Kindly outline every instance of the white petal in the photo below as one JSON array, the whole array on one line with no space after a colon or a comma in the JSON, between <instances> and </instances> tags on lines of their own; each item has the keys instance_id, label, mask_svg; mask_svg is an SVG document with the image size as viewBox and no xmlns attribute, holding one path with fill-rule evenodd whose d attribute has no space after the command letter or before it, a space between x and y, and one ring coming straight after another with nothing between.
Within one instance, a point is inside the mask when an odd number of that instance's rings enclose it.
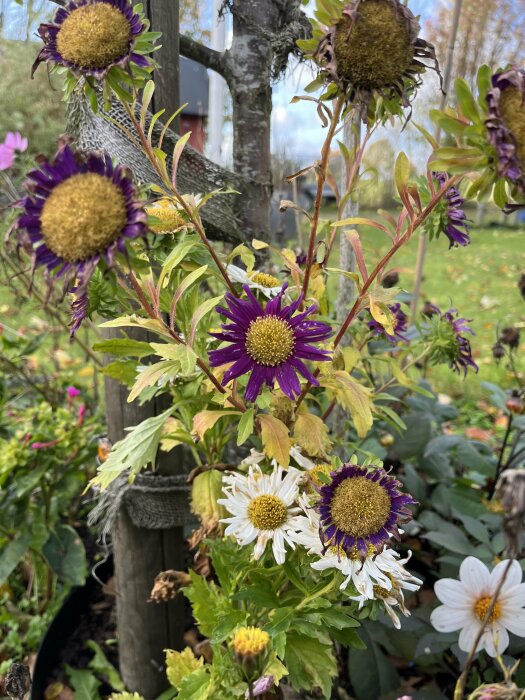
<instances>
[{"instance_id":1,"label":"white petal","mask_svg":"<svg viewBox=\"0 0 525 700\"><path fill-rule=\"evenodd\" d=\"M458 643L461 650L468 653L471 650L480 628L480 623L475 619L471 619L463 628L460 633ZM480 641L476 650L479 651L482 647L482 642Z\"/></svg>"},{"instance_id":2,"label":"white petal","mask_svg":"<svg viewBox=\"0 0 525 700\"><path fill-rule=\"evenodd\" d=\"M501 590L502 595L506 591L520 584L522 579L522 570L518 561L514 560L511 565ZM508 560L504 560L497 564L492 571L490 578L491 591L493 592L497 587L508 564Z\"/></svg>"},{"instance_id":3,"label":"white petal","mask_svg":"<svg viewBox=\"0 0 525 700\"><path fill-rule=\"evenodd\" d=\"M507 591L498 598L503 605L507 608L508 606L518 608L525 606L525 582L518 585Z\"/></svg>"},{"instance_id":4,"label":"white petal","mask_svg":"<svg viewBox=\"0 0 525 700\"><path fill-rule=\"evenodd\" d=\"M437 631L444 633L455 631L464 627L472 618L472 613L467 610L460 610L456 608L451 608L445 605L443 605L436 608L431 614L430 621Z\"/></svg>"},{"instance_id":5,"label":"white petal","mask_svg":"<svg viewBox=\"0 0 525 700\"><path fill-rule=\"evenodd\" d=\"M469 595L462 583L454 579L449 578L445 578L437 581L434 586L434 590L436 595L441 602L450 607L461 608L472 604L474 597Z\"/></svg>"},{"instance_id":6,"label":"white petal","mask_svg":"<svg viewBox=\"0 0 525 700\"><path fill-rule=\"evenodd\" d=\"M482 597L484 593L488 590L490 579L490 575L488 569L481 561L474 557L468 556L462 563L460 569L460 580L473 595L476 598Z\"/></svg>"},{"instance_id":7,"label":"white petal","mask_svg":"<svg viewBox=\"0 0 525 700\"><path fill-rule=\"evenodd\" d=\"M515 610L508 610L505 604L504 612L498 622L505 626L511 633L521 637L525 637L525 610L521 609Z\"/></svg>"},{"instance_id":8,"label":"white petal","mask_svg":"<svg viewBox=\"0 0 525 700\"><path fill-rule=\"evenodd\" d=\"M484 631L481 641L481 648L485 649L488 655L494 658L503 652L508 647L509 640L507 631L500 625L496 623L496 624L488 626Z\"/></svg>"},{"instance_id":9,"label":"white petal","mask_svg":"<svg viewBox=\"0 0 525 700\"><path fill-rule=\"evenodd\" d=\"M254 559L257 560L261 557L265 550L268 539L268 534L261 532L259 535L257 542L254 548Z\"/></svg>"}]
</instances>

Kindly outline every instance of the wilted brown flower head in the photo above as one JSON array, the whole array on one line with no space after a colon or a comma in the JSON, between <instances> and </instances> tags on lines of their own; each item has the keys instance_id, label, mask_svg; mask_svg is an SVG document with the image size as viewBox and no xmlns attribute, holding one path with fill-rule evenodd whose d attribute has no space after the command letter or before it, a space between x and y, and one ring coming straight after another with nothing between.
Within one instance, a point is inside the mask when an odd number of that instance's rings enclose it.
<instances>
[{"instance_id":1,"label":"wilted brown flower head","mask_svg":"<svg viewBox=\"0 0 525 700\"><path fill-rule=\"evenodd\" d=\"M151 592L149 602L164 603L174 599L181 588L191 584L191 579L187 572L171 570L167 570L158 574L155 579L153 588Z\"/></svg>"},{"instance_id":2,"label":"wilted brown flower head","mask_svg":"<svg viewBox=\"0 0 525 700\"><path fill-rule=\"evenodd\" d=\"M400 276L399 278L399 273L395 271L391 271L384 275L381 281L381 285L385 288L391 288L396 286L399 282Z\"/></svg>"},{"instance_id":3,"label":"wilted brown flower head","mask_svg":"<svg viewBox=\"0 0 525 700\"><path fill-rule=\"evenodd\" d=\"M500 334L500 342L506 345L512 349L517 349L519 345L520 341L520 331L515 327L511 326L503 329Z\"/></svg>"},{"instance_id":4,"label":"wilted brown flower head","mask_svg":"<svg viewBox=\"0 0 525 700\"><path fill-rule=\"evenodd\" d=\"M13 663L3 679L0 678L0 695L4 695L15 700L22 700L29 691L31 687L31 678L29 669L26 665L19 663Z\"/></svg>"}]
</instances>

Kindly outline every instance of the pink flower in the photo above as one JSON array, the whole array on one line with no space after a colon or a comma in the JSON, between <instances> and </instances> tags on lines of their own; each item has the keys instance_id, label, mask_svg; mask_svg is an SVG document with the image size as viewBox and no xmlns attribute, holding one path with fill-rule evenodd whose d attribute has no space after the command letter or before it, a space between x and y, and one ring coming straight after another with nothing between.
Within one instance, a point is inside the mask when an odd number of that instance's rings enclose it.
<instances>
[{"instance_id":1,"label":"pink flower","mask_svg":"<svg viewBox=\"0 0 525 700\"><path fill-rule=\"evenodd\" d=\"M73 399L81 394L80 390L73 386L68 386L67 388L67 392L69 399Z\"/></svg>"},{"instance_id":2,"label":"pink flower","mask_svg":"<svg viewBox=\"0 0 525 700\"><path fill-rule=\"evenodd\" d=\"M77 426L80 427L83 425L86 409L86 408L85 404L81 404L78 411Z\"/></svg>"},{"instance_id":3,"label":"pink flower","mask_svg":"<svg viewBox=\"0 0 525 700\"><path fill-rule=\"evenodd\" d=\"M19 132L8 132L6 136L3 144L0 144L0 170L6 170L12 167L15 159L15 152L24 152L28 146L28 142L27 138L23 138Z\"/></svg>"},{"instance_id":4,"label":"pink flower","mask_svg":"<svg viewBox=\"0 0 525 700\"><path fill-rule=\"evenodd\" d=\"M0 170L6 170L12 167L15 159L15 154L13 150L8 147L4 144L0 144Z\"/></svg>"},{"instance_id":5,"label":"pink flower","mask_svg":"<svg viewBox=\"0 0 525 700\"><path fill-rule=\"evenodd\" d=\"M28 139L23 137L19 132L8 132L4 141L4 145L14 151L23 152L27 149L28 145Z\"/></svg>"},{"instance_id":6,"label":"pink flower","mask_svg":"<svg viewBox=\"0 0 525 700\"><path fill-rule=\"evenodd\" d=\"M47 442L34 442L30 445L31 449L42 449L54 446L60 442L60 438L55 440Z\"/></svg>"}]
</instances>

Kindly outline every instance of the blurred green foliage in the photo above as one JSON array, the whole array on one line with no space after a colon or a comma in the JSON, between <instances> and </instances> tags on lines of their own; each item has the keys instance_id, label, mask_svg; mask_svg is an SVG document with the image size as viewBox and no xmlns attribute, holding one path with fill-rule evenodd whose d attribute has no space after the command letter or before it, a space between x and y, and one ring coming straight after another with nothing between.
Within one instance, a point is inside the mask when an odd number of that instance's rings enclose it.
<instances>
[{"instance_id":1,"label":"blurred green foliage","mask_svg":"<svg viewBox=\"0 0 525 700\"><path fill-rule=\"evenodd\" d=\"M65 129L65 104L61 100L61 88L56 75L51 80L44 68L38 71L32 81L30 78L32 65L41 45L34 42L11 40L0 38L0 94L4 97L0 103L0 142L4 139L7 131L18 131L29 140L29 153L50 155L55 151L57 138Z\"/></svg>"}]
</instances>

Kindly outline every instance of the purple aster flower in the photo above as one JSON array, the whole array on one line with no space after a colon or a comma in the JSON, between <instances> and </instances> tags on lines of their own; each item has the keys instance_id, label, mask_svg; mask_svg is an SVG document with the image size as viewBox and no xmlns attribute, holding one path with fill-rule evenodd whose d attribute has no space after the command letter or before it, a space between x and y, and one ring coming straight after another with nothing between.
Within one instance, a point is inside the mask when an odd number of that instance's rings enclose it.
<instances>
[{"instance_id":1,"label":"purple aster flower","mask_svg":"<svg viewBox=\"0 0 525 700\"><path fill-rule=\"evenodd\" d=\"M217 367L229 363L234 363L224 375L223 384L250 371L245 397L247 401L255 401L264 384L272 389L276 380L284 394L292 400L301 392L299 373L314 386L319 386L317 381L302 360L327 361L332 357L330 351L317 349L312 343L324 342L333 334L329 325L306 318L318 309L315 305L294 316L302 301L302 295L288 306L281 308L282 297L287 285L283 286L282 292L266 303L264 309L248 286L243 287L248 299L238 299L230 294L226 295L227 309L218 306L217 311L233 323L222 325L223 333L211 333L215 338L230 343L228 347L211 351L209 355L211 367Z\"/></svg>"},{"instance_id":2,"label":"purple aster flower","mask_svg":"<svg viewBox=\"0 0 525 700\"><path fill-rule=\"evenodd\" d=\"M396 303L388 307L394 318L393 328L394 332L393 334L388 334L383 326L379 322L374 319L368 322L368 327L373 331L374 335L381 335L391 342L394 342L398 339L406 342L407 340L403 334L406 332L408 319L406 314L403 312L399 303Z\"/></svg>"},{"instance_id":3,"label":"purple aster flower","mask_svg":"<svg viewBox=\"0 0 525 700\"><path fill-rule=\"evenodd\" d=\"M442 213L442 231L446 235L450 242L450 248L456 246L465 246L470 243L469 228L468 220L466 214L461 208L464 204L465 200L460 194L456 187L450 187L447 191L443 202L446 208ZM434 172L433 176L438 183L440 188L445 184L448 179L447 173L441 172Z\"/></svg>"},{"instance_id":4,"label":"purple aster flower","mask_svg":"<svg viewBox=\"0 0 525 700\"><path fill-rule=\"evenodd\" d=\"M131 63L143 68L148 68L151 64L145 56L134 51L137 40L147 27L139 15L135 12L130 0L72 0L56 12L53 22L41 24L37 32L45 43L33 66L33 74L41 62L46 62L67 67L75 74L86 76L92 76L98 80L103 79L114 65L125 69Z\"/></svg>"},{"instance_id":5,"label":"purple aster flower","mask_svg":"<svg viewBox=\"0 0 525 700\"><path fill-rule=\"evenodd\" d=\"M370 547L374 547L376 551L381 551L387 542L393 537L399 538L398 525L411 519L412 516L408 508L417 502L409 495L404 494L398 489L402 484L379 467L367 468L350 464L345 464L331 474L331 483L321 486L318 500L315 507L320 517L320 537L326 549L333 547L348 554L358 552L366 557Z\"/></svg>"},{"instance_id":6,"label":"purple aster flower","mask_svg":"<svg viewBox=\"0 0 525 700\"><path fill-rule=\"evenodd\" d=\"M519 195L525 195L525 133L523 126L525 111L525 70L514 68L492 75L492 87L488 92L486 97L489 115L485 123L488 133L489 141L496 151L497 162L496 166L498 174L516 185Z\"/></svg>"},{"instance_id":7,"label":"purple aster flower","mask_svg":"<svg viewBox=\"0 0 525 700\"><path fill-rule=\"evenodd\" d=\"M26 230L34 252L35 266L45 266L56 278L65 277L67 287L77 295L73 307L73 332L78 328L87 311L87 287L97 265L102 259L109 267L113 264L116 253L125 251L125 242L145 235L147 217L142 203L136 199L137 195L129 170L121 165L114 166L107 154L88 153L86 160L78 159L68 145L63 145L58 151L53 161L43 163L40 168L29 173L26 187L30 192L21 203L25 211L18 220L18 228Z\"/></svg>"},{"instance_id":8,"label":"purple aster flower","mask_svg":"<svg viewBox=\"0 0 525 700\"><path fill-rule=\"evenodd\" d=\"M432 364L447 362L453 370L459 372L463 370L465 377L469 366L477 373L479 369L472 356L470 341L465 337L465 333L475 335L468 325L471 321L467 319L458 317L457 309L450 309L444 313L434 306L435 311L433 315L428 317L429 321L428 326L423 329L423 335L431 344L429 359Z\"/></svg>"}]
</instances>

